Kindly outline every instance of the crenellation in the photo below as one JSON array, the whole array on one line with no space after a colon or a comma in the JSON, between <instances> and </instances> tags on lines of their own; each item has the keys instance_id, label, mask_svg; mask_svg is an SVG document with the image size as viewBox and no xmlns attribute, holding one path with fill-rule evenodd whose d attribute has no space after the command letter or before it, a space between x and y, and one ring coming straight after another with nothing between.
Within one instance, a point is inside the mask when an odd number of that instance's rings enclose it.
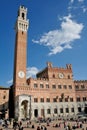
<instances>
[{"instance_id":1,"label":"crenellation","mask_svg":"<svg viewBox=\"0 0 87 130\"><path fill-rule=\"evenodd\" d=\"M27 7L26 9L24 5L22 5L21 4L20 9L24 9L22 10L27 11Z\"/></svg>"},{"instance_id":2,"label":"crenellation","mask_svg":"<svg viewBox=\"0 0 87 130\"><path fill-rule=\"evenodd\" d=\"M66 68L68 69L72 69L72 65L70 64L66 64Z\"/></svg>"},{"instance_id":3,"label":"crenellation","mask_svg":"<svg viewBox=\"0 0 87 130\"><path fill-rule=\"evenodd\" d=\"M75 83L87 83L87 80L74 80Z\"/></svg>"}]
</instances>

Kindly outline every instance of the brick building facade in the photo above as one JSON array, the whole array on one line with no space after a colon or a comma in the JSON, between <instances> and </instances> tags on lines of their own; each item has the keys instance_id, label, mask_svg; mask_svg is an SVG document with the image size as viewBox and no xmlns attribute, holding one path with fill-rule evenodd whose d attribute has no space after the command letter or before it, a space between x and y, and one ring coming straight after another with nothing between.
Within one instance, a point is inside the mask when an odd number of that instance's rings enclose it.
<instances>
[{"instance_id":1,"label":"brick building facade","mask_svg":"<svg viewBox=\"0 0 87 130\"><path fill-rule=\"evenodd\" d=\"M8 104L9 100L9 88L0 87L0 118L8 118L9 112L9 102Z\"/></svg>"},{"instance_id":2,"label":"brick building facade","mask_svg":"<svg viewBox=\"0 0 87 130\"><path fill-rule=\"evenodd\" d=\"M74 81L73 76L72 65L67 63L65 68L55 67L54 68L51 62L47 62L47 66L41 71L36 75L36 78L32 78L26 79L26 60L27 36L27 32L29 25L29 21L27 18L27 10L24 6L20 6L15 27L16 32L15 49L14 69L14 75L13 84L10 88L9 95L9 117L13 117L19 119L19 120L25 118L30 118L32 119L40 117L47 118L49 117L54 118L68 118L75 117L80 113L86 113L87 91L87 80L85 81Z\"/></svg>"}]
</instances>

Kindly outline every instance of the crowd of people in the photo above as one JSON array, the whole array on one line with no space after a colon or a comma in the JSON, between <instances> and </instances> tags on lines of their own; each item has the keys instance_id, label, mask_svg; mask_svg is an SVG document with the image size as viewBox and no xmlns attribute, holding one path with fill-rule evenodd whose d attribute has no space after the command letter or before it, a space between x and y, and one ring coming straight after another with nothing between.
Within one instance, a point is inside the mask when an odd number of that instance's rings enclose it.
<instances>
[{"instance_id":1,"label":"crowd of people","mask_svg":"<svg viewBox=\"0 0 87 130\"><path fill-rule=\"evenodd\" d=\"M48 128L52 128L50 129L55 128L59 128L61 130L61 129L64 130L76 130L74 129L78 130L77 129L79 130L79 128L82 130L86 130L87 130L87 127L85 127L85 129L84 128L84 123L85 125L86 126L87 122L85 121L80 122L82 121L67 121L61 120L51 121L47 120L47 121L42 123L42 122L35 123L35 122L30 120L24 121L10 120L5 120L1 123L3 124L0 123L2 125L2 128L0 130L3 130L5 128L9 128L10 125L12 129L15 130L24 130L26 128L37 130L48 130Z\"/></svg>"}]
</instances>

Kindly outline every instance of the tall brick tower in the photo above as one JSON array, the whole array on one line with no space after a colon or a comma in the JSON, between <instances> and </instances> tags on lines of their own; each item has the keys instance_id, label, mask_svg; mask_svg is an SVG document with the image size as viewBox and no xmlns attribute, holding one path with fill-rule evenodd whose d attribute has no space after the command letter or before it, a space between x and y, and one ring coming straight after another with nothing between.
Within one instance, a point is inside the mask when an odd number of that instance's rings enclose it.
<instances>
[{"instance_id":1,"label":"tall brick tower","mask_svg":"<svg viewBox=\"0 0 87 130\"><path fill-rule=\"evenodd\" d=\"M23 7L25 6L20 6L18 12L18 14L15 28L16 32L15 47L15 54L14 69L14 76L13 83L15 87L20 86L25 86L26 84L26 53L27 49L26 51L27 45L27 34L29 23L28 19L27 18L27 8Z\"/></svg>"},{"instance_id":2,"label":"tall brick tower","mask_svg":"<svg viewBox=\"0 0 87 130\"><path fill-rule=\"evenodd\" d=\"M15 40L15 48L14 63L14 71L13 80L13 84L10 90L10 99L11 99L9 103L9 110L10 108L9 114L11 118L13 118L17 117L18 113L17 115L17 112L19 108L17 105L19 101L18 102L16 98L18 97L19 94L20 96L22 91L23 93L23 88L26 88L27 84L26 83L26 60L27 44L27 33L29 24L29 20L27 18L27 8L23 7L25 6L20 6L18 12L18 14L15 26L16 35ZM20 91L18 90L21 89Z\"/></svg>"}]
</instances>

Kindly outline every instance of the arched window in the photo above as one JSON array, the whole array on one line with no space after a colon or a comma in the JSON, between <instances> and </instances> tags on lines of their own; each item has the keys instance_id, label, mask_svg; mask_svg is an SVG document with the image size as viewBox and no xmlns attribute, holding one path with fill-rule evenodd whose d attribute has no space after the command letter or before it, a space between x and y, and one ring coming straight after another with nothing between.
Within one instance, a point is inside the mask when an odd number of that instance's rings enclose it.
<instances>
[{"instance_id":1,"label":"arched window","mask_svg":"<svg viewBox=\"0 0 87 130\"><path fill-rule=\"evenodd\" d=\"M26 14L22 13L22 17L24 20L25 15Z\"/></svg>"},{"instance_id":2,"label":"arched window","mask_svg":"<svg viewBox=\"0 0 87 130\"><path fill-rule=\"evenodd\" d=\"M66 113L69 113L69 108L66 108Z\"/></svg>"},{"instance_id":3,"label":"arched window","mask_svg":"<svg viewBox=\"0 0 87 130\"><path fill-rule=\"evenodd\" d=\"M49 109L47 109L47 114L51 114L51 110Z\"/></svg>"},{"instance_id":4,"label":"arched window","mask_svg":"<svg viewBox=\"0 0 87 130\"><path fill-rule=\"evenodd\" d=\"M54 114L57 114L57 108L54 108Z\"/></svg>"},{"instance_id":5,"label":"arched window","mask_svg":"<svg viewBox=\"0 0 87 130\"><path fill-rule=\"evenodd\" d=\"M3 99L6 99L6 96L4 94Z\"/></svg>"},{"instance_id":6,"label":"arched window","mask_svg":"<svg viewBox=\"0 0 87 130\"><path fill-rule=\"evenodd\" d=\"M53 78L55 78L55 74L53 74Z\"/></svg>"},{"instance_id":7,"label":"arched window","mask_svg":"<svg viewBox=\"0 0 87 130\"><path fill-rule=\"evenodd\" d=\"M68 79L70 79L70 75L68 75Z\"/></svg>"}]
</instances>

